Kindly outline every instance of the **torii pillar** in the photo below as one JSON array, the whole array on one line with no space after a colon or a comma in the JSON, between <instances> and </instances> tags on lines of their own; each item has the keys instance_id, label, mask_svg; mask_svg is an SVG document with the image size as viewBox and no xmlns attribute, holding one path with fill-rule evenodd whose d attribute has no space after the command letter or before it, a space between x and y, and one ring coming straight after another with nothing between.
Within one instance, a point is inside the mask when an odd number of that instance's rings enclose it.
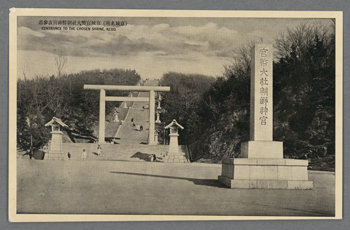
<instances>
[{"instance_id":1,"label":"torii pillar","mask_svg":"<svg viewBox=\"0 0 350 230\"><path fill-rule=\"evenodd\" d=\"M99 144L104 144L105 142L105 102L106 94L105 89L100 89L100 103L99 120Z\"/></svg>"},{"instance_id":2,"label":"torii pillar","mask_svg":"<svg viewBox=\"0 0 350 230\"><path fill-rule=\"evenodd\" d=\"M149 102L149 119L150 117L149 124L149 130L148 145L156 145L157 143L155 140L155 91L167 92L170 91L170 87L158 86L130 86L122 85L124 86L118 85L84 85L84 89L100 90L100 102L99 125L99 144L105 144L105 101L123 101L126 105L126 102L131 101L138 101ZM149 91L150 97L120 97L106 96L106 90L134 91Z\"/></svg>"},{"instance_id":3,"label":"torii pillar","mask_svg":"<svg viewBox=\"0 0 350 230\"><path fill-rule=\"evenodd\" d=\"M148 144L150 145L154 145L158 144L155 142L155 92L154 90L150 90L149 103L149 131Z\"/></svg>"}]
</instances>

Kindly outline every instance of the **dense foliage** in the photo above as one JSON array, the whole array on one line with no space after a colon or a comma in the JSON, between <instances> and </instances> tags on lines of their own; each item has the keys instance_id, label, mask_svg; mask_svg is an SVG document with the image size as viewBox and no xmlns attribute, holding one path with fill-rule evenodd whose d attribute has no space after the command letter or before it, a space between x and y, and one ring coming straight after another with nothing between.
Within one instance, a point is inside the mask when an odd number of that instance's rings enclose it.
<instances>
[{"instance_id":1,"label":"dense foliage","mask_svg":"<svg viewBox=\"0 0 350 230\"><path fill-rule=\"evenodd\" d=\"M93 126L98 122L99 106L99 90L83 90L84 84L108 85L135 85L140 79L139 74L134 70L112 69L114 70L103 70L83 71L76 74L62 75L58 77L53 76L49 77L38 77L31 79L18 80L17 85L17 142L18 146L24 149L29 148L31 136L33 139L33 146L37 148L46 144L50 138L50 128L43 126L54 117L60 118L63 122L69 126L68 132L75 132L85 136L93 136ZM108 114L120 102L108 102L106 105L106 114ZM125 95L129 92L117 91L107 91L107 95L114 96L121 95Z\"/></svg>"},{"instance_id":2,"label":"dense foliage","mask_svg":"<svg viewBox=\"0 0 350 230\"><path fill-rule=\"evenodd\" d=\"M335 130L335 41L334 32L331 32L321 27L311 27L306 25L302 25L294 30L288 30L286 36L281 36L275 39L276 43L278 61L274 65L274 85L275 133L274 138L277 140L282 140L286 149L286 154L293 157L297 157L308 152L317 157L334 154Z\"/></svg>"},{"instance_id":3,"label":"dense foliage","mask_svg":"<svg viewBox=\"0 0 350 230\"><path fill-rule=\"evenodd\" d=\"M162 106L165 110L165 112L162 116L162 120L164 120L165 124L169 124L175 118L182 126L187 127L182 131L180 131L179 141L183 144L191 144L198 138L198 134L203 130L205 124L201 123L200 118L201 116L198 109L200 106L203 94L210 88L211 84L215 82L215 78L203 75L174 73L175 72L170 72L163 75L160 84L172 87L171 88L171 92L164 93L163 96Z\"/></svg>"},{"instance_id":4,"label":"dense foliage","mask_svg":"<svg viewBox=\"0 0 350 230\"><path fill-rule=\"evenodd\" d=\"M306 157L322 157L328 155L334 155L335 131L335 36L333 28L327 28L320 26L312 26L305 24L280 34L275 38L274 80L274 140L284 142L284 151L285 157L297 158ZM182 131L179 140L181 144L190 144L194 158L204 157L219 160L223 157L240 155L240 142L249 140L250 86L250 66L251 60L250 51L255 43L250 43L235 51L235 55L231 65L225 67L225 73L204 90L198 92L197 87L197 82L187 84L185 79L180 78L168 80L169 74L163 76L163 81L172 86L175 91L165 98L165 104L168 112L182 124L188 131ZM173 72L171 76L177 76ZM196 77L191 79L197 81Z\"/></svg>"}]
</instances>

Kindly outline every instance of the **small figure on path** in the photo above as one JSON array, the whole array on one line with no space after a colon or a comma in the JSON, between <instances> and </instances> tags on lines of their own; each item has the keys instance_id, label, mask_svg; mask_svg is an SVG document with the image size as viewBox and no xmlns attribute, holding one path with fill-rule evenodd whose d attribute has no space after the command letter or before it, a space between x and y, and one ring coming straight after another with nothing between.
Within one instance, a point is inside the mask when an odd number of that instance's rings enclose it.
<instances>
[{"instance_id":1,"label":"small figure on path","mask_svg":"<svg viewBox=\"0 0 350 230\"><path fill-rule=\"evenodd\" d=\"M134 128L136 126L134 122L133 125Z\"/></svg>"},{"instance_id":2,"label":"small figure on path","mask_svg":"<svg viewBox=\"0 0 350 230\"><path fill-rule=\"evenodd\" d=\"M135 121L133 120L135 119L131 118L131 122Z\"/></svg>"},{"instance_id":3,"label":"small figure on path","mask_svg":"<svg viewBox=\"0 0 350 230\"><path fill-rule=\"evenodd\" d=\"M140 126L140 131L144 130L143 129L143 126L141 124Z\"/></svg>"},{"instance_id":4,"label":"small figure on path","mask_svg":"<svg viewBox=\"0 0 350 230\"><path fill-rule=\"evenodd\" d=\"M139 131L140 131L140 125L136 124L136 130Z\"/></svg>"},{"instance_id":5,"label":"small figure on path","mask_svg":"<svg viewBox=\"0 0 350 230\"><path fill-rule=\"evenodd\" d=\"M68 159L72 158L71 157L71 155L69 151L68 153Z\"/></svg>"},{"instance_id":6,"label":"small figure on path","mask_svg":"<svg viewBox=\"0 0 350 230\"><path fill-rule=\"evenodd\" d=\"M85 161L87 156L87 153L84 148L81 156L81 158L84 162Z\"/></svg>"},{"instance_id":7,"label":"small figure on path","mask_svg":"<svg viewBox=\"0 0 350 230\"><path fill-rule=\"evenodd\" d=\"M98 145L97 150L97 154L98 156L102 154L102 149L100 145Z\"/></svg>"}]
</instances>

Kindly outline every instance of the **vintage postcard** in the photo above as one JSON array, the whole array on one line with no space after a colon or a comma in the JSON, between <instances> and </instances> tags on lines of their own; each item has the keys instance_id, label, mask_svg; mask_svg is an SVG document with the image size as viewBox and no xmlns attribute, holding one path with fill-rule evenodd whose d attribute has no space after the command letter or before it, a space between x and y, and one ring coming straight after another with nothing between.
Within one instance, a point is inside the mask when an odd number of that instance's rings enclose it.
<instances>
[{"instance_id":1,"label":"vintage postcard","mask_svg":"<svg viewBox=\"0 0 350 230\"><path fill-rule=\"evenodd\" d=\"M342 12L242 11L111 10L45 9L13 9L10 14L9 141L9 221L14 222L113 221L230 220L283 219L342 219L342 159L343 17Z\"/></svg>"}]
</instances>

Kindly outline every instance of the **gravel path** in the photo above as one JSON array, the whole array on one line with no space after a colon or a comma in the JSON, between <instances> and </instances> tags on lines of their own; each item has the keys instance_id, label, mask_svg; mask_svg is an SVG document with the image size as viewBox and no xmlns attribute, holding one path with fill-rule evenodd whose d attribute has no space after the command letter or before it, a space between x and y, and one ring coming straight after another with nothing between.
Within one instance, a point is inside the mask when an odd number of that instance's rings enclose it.
<instances>
[{"instance_id":1,"label":"gravel path","mask_svg":"<svg viewBox=\"0 0 350 230\"><path fill-rule=\"evenodd\" d=\"M18 159L17 209L19 213L84 214L143 214L166 215L208 215L251 216L334 216L335 211L334 173L314 172L309 172L309 179L314 181L314 190L267 190L229 189L222 186L217 180L217 176L221 174L221 165L201 164L179 164L147 162L105 161L42 161Z\"/></svg>"}]
</instances>

